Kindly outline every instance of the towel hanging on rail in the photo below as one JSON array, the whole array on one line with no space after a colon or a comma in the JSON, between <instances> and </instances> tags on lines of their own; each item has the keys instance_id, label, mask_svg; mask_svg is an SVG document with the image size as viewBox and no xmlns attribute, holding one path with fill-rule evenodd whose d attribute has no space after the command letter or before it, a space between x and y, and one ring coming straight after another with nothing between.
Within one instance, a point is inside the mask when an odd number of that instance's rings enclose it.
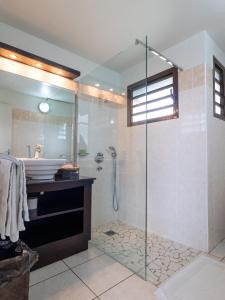
<instances>
[{"instance_id":1,"label":"towel hanging on rail","mask_svg":"<svg viewBox=\"0 0 225 300\"><path fill-rule=\"evenodd\" d=\"M11 156L5 155L0 155L0 234L3 239L8 236L12 242L16 242L19 238L19 231L25 230L24 221L29 221L29 214L27 202L26 184L25 169L24 162L15 158Z\"/></svg>"}]
</instances>

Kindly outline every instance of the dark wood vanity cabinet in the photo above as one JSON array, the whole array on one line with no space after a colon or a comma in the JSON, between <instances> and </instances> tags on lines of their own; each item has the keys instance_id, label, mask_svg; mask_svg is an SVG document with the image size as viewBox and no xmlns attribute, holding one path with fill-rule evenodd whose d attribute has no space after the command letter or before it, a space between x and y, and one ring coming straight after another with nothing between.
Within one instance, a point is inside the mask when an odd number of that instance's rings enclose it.
<instances>
[{"instance_id":1,"label":"dark wood vanity cabinet","mask_svg":"<svg viewBox=\"0 0 225 300\"><path fill-rule=\"evenodd\" d=\"M37 208L30 211L30 222L26 222L26 231L20 233L20 238L39 254L39 262L35 265L34 269L44 266L84 250L88 249L88 241L91 237L91 205L92 185L95 178L81 178L77 180L56 180L51 182L45 181L31 181L27 183L28 200L37 198Z\"/></svg>"}]
</instances>

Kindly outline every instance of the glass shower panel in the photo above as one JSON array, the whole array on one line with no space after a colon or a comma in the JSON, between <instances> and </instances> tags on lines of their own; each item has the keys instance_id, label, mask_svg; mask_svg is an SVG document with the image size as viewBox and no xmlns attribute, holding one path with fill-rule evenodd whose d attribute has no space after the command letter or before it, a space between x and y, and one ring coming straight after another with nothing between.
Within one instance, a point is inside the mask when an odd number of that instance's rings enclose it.
<instances>
[{"instance_id":1,"label":"glass shower panel","mask_svg":"<svg viewBox=\"0 0 225 300\"><path fill-rule=\"evenodd\" d=\"M92 203L92 237L90 243L128 268L141 276L145 277L145 266L146 206L146 158L145 151L146 147L145 124L141 124L137 126L128 126L128 111L130 107L127 95L127 87L145 78L145 48L134 45L117 55L104 64L99 66L80 80L80 86L78 96L78 156L77 160L80 167L80 176L88 176L96 178L93 188Z\"/></svg>"}]
</instances>

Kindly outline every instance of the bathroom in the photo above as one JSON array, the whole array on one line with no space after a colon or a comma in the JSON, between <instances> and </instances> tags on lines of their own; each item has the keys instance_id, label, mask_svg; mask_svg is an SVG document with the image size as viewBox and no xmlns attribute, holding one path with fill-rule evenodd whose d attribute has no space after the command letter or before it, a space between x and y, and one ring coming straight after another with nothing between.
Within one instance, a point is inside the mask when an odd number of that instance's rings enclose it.
<instances>
[{"instance_id":1,"label":"bathroom","mask_svg":"<svg viewBox=\"0 0 225 300\"><path fill-rule=\"evenodd\" d=\"M21 73L21 69L12 66L16 59L10 58L11 68L3 63L5 58L0 50L0 154L23 158L26 169L33 167L33 158L37 154L37 165L43 159L76 165L76 179L66 185L74 194L67 193L68 206L59 186L53 192L52 179L43 182L28 181L27 187L28 199L39 199L39 207L46 214L52 214L54 225L41 229L48 240L49 248L44 248L45 240L29 221L20 236L30 248L39 253L39 259L30 271L29 299L122 299L191 299L223 299L223 284L217 285L218 293L214 298L216 284L213 277L224 279L222 272L225 259L225 196L223 158L225 146L223 139L223 101L217 100L224 92L222 81L225 71L225 48L218 41L216 26L207 27L205 19L198 13L204 26L198 26L182 35L176 32L178 37L165 44L158 42L166 39L166 27L160 37L151 37L151 30L134 31L135 35L123 34L123 40L115 45L109 41L115 37L112 32L105 49L94 46L95 42L90 39L89 46L76 52L69 43L57 42L57 38L28 28L29 18L23 22L13 18L12 1L7 4L3 1L0 5L2 9L2 22L0 26L0 42L15 48L14 54L25 51L24 55L37 56L47 64L56 63L61 71L72 71L74 79L65 78L59 73L41 77L41 72L48 73L36 65L35 72ZM208 279L199 277L198 286L190 274L208 262ZM129 12L134 17L135 8L143 12L142 8L149 5L143 2L143 7L135 2ZM57 217L59 207L69 211L68 217ZM169 17L173 15L174 5L167 7ZM185 275L190 281L190 292L184 282ZM83 206L71 207L73 198ZM24 2L17 14L21 17L25 8ZM38 225L44 219L36 214ZM25 11L31 16L31 9L29 4ZM157 12L160 5L151 1ZM115 6L111 2L110 7L115 15ZM179 10L183 10L179 4L176 10L176 17ZM83 11L85 3L77 6ZM206 10L212 8L209 3L204 12L206 17ZM76 229L70 229L72 222L76 225ZM188 4L187 13L193 13ZM48 22L44 17L42 28ZM66 9L57 4L57 9ZM69 34L69 29L65 26L64 30ZM99 2L94 11L101 7ZM119 13L118 19L125 20ZM107 5L100 4L107 11ZM203 289L202 295L197 294Z\"/></svg>"}]
</instances>

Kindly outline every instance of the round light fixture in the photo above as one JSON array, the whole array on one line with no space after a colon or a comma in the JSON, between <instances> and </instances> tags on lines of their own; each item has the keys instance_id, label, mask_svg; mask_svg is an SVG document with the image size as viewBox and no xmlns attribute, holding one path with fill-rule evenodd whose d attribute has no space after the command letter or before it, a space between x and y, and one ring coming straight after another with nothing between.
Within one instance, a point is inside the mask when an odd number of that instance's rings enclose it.
<instances>
[{"instance_id":1,"label":"round light fixture","mask_svg":"<svg viewBox=\"0 0 225 300\"><path fill-rule=\"evenodd\" d=\"M42 113L46 113L45 114L49 112L50 108L49 104L46 102L42 102L40 103L39 103L38 107L40 112Z\"/></svg>"}]
</instances>

